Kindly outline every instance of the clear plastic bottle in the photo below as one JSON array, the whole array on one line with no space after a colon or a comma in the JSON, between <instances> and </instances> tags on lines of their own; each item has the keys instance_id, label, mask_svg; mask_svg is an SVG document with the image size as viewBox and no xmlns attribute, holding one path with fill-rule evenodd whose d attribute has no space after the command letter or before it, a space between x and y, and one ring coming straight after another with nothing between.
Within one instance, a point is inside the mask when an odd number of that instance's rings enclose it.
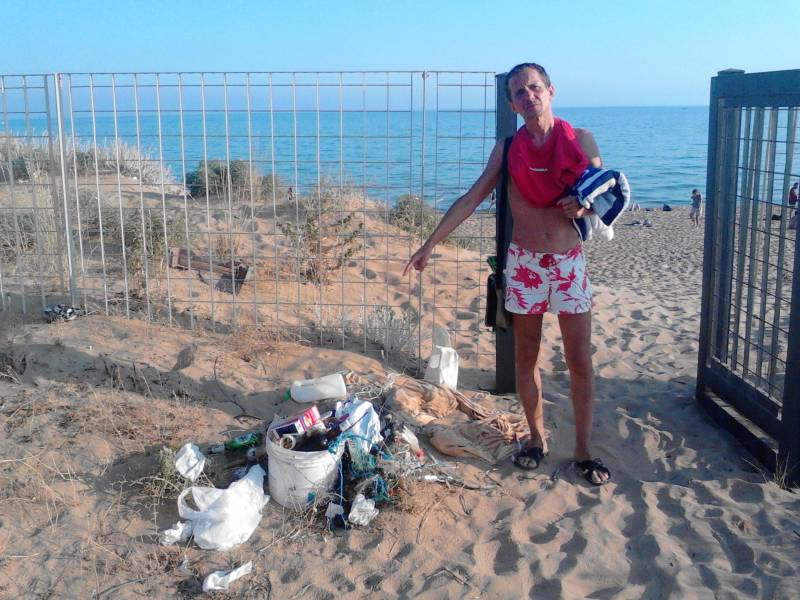
<instances>
[{"instance_id":1,"label":"clear plastic bottle","mask_svg":"<svg viewBox=\"0 0 800 600\"><path fill-rule=\"evenodd\" d=\"M291 386L290 391L291 398L295 401L300 403L313 402L328 399L338 399L343 398L347 395L347 391L344 379L340 373L335 373L315 379L294 381Z\"/></svg>"}]
</instances>

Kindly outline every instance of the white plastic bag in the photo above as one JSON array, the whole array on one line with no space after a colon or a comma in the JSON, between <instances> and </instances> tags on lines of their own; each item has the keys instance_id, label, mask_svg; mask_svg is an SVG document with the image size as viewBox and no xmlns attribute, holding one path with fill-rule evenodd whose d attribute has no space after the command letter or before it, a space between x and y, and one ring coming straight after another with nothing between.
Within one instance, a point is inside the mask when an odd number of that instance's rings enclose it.
<instances>
[{"instance_id":1,"label":"white plastic bag","mask_svg":"<svg viewBox=\"0 0 800 600\"><path fill-rule=\"evenodd\" d=\"M194 482L203 470L205 462L205 456L196 444L186 443L178 452L175 458L174 464L176 469L182 476L191 481Z\"/></svg>"},{"instance_id":2,"label":"white plastic bag","mask_svg":"<svg viewBox=\"0 0 800 600\"><path fill-rule=\"evenodd\" d=\"M348 416L346 420L340 424L341 431L348 431L359 436L358 443L362 450L368 453L372 445L381 442L383 438L380 433L380 420L371 402L355 398L337 407L335 415L337 418L346 413Z\"/></svg>"},{"instance_id":3,"label":"white plastic bag","mask_svg":"<svg viewBox=\"0 0 800 600\"><path fill-rule=\"evenodd\" d=\"M331 502L328 506L326 510L325 517L328 519L333 519L338 516L344 514L344 509L342 505Z\"/></svg>"},{"instance_id":4,"label":"white plastic bag","mask_svg":"<svg viewBox=\"0 0 800 600\"><path fill-rule=\"evenodd\" d=\"M203 591L207 592L215 590L228 590L230 583L252 572L253 566L251 560L239 567L230 571L217 571L213 572L206 577L203 582Z\"/></svg>"},{"instance_id":5,"label":"white plastic bag","mask_svg":"<svg viewBox=\"0 0 800 600\"><path fill-rule=\"evenodd\" d=\"M458 354L454 348L447 346L434 345L432 353L425 372L424 379L433 383L447 387L451 389L457 389L459 362Z\"/></svg>"},{"instance_id":6,"label":"white plastic bag","mask_svg":"<svg viewBox=\"0 0 800 600\"><path fill-rule=\"evenodd\" d=\"M361 526L366 526L378 515L379 511L375 506L374 500L367 500L363 494L357 494L352 504L350 512L347 518L351 524Z\"/></svg>"},{"instance_id":7,"label":"white plastic bag","mask_svg":"<svg viewBox=\"0 0 800 600\"><path fill-rule=\"evenodd\" d=\"M397 438L406 442L414 453L416 457L420 458L424 456L424 453L421 448L416 434L406 426L403 426L401 430L396 435Z\"/></svg>"},{"instance_id":8,"label":"white plastic bag","mask_svg":"<svg viewBox=\"0 0 800 600\"><path fill-rule=\"evenodd\" d=\"M258 465L254 465L245 477L233 483L226 490L209 487L191 487L181 493L178 499L178 508L180 517L192 521L194 539L198 546L205 549L228 550L245 541L250 537L260 522L262 508L270 500L263 491L264 470ZM186 496L191 493L198 510L192 509L186 502Z\"/></svg>"},{"instance_id":9,"label":"white plastic bag","mask_svg":"<svg viewBox=\"0 0 800 600\"><path fill-rule=\"evenodd\" d=\"M191 521L184 522L177 522L173 528L165 530L159 533L159 541L161 544L166 546L187 541L192 536L193 525Z\"/></svg>"}]
</instances>

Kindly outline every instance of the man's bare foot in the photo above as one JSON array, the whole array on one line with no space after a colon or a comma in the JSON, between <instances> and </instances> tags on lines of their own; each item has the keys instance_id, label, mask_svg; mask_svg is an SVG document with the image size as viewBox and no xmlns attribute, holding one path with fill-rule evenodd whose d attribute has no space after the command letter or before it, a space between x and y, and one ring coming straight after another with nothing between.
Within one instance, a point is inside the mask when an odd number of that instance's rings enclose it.
<instances>
[{"instance_id":1,"label":"man's bare foot","mask_svg":"<svg viewBox=\"0 0 800 600\"><path fill-rule=\"evenodd\" d=\"M587 459L589 460L575 461L575 468L579 475L593 485L598 486L602 485L609 481L611 475L609 470L602 463L599 459Z\"/></svg>"},{"instance_id":2,"label":"man's bare foot","mask_svg":"<svg viewBox=\"0 0 800 600\"><path fill-rule=\"evenodd\" d=\"M533 470L537 469L546 455L550 453L541 447L533 445L526 445L518 452L514 456L512 461L515 466L524 470Z\"/></svg>"}]
</instances>

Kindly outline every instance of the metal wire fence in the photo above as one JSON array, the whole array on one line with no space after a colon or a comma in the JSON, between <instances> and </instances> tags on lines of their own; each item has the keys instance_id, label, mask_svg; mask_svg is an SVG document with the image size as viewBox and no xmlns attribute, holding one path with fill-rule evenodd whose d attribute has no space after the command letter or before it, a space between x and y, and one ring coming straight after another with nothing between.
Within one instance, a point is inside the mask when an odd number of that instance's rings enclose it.
<instances>
[{"instance_id":1,"label":"metal wire fence","mask_svg":"<svg viewBox=\"0 0 800 600\"><path fill-rule=\"evenodd\" d=\"M495 141L495 76L491 72L398 72L133 73L0 76L0 295L3 311L17 306L26 313L55 302L68 302L92 312L140 317L190 327L249 327L319 344L416 359L426 354L434 324L448 328L465 367L492 368L493 336L481 327L485 257L494 250L494 215L488 202L444 244L423 276L401 277L403 265L451 202L466 190L481 170Z\"/></svg>"}]
</instances>

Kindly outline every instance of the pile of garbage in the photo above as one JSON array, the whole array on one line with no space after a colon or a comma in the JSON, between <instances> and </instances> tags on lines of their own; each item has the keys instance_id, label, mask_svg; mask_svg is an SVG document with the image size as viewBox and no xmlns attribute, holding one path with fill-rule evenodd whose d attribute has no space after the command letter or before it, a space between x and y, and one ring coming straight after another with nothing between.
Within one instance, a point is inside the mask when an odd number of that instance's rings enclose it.
<instances>
[{"instance_id":1,"label":"pile of garbage","mask_svg":"<svg viewBox=\"0 0 800 600\"><path fill-rule=\"evenodd\" d=\"M290 390L291 398L298 402L321 401L333 393L344 395L345 400L337 400L330 410L321 413L316 404L302 412L283 419L275 419L266 429L270 492L277 503L286 507L299 508L310 505L324 507L329 527L366 526L379 512L376 504L390 502L400 479L423 467L425 456L413 431L405 426L396 427L393 415L384 411L380 401L377 408L372 400L381 401L385 396L385 389L373 390L372 395L355 392L348 394L344 377L339 373L321 379L295 383ZM350 374L349 379L351 389L357 386L360 379Z\"/></svg>"},{"instance_id":2,"label":"pile of garbage","mask_svg":"<svg viewBox=\"0 0 800 600\"><path fill-rule=\"evenodd\" d=\"M468 398L448 385L416 380L399 375L365 378L352 374L335 373L318 379L294 382L287 394L290 399L310 406L289 416L278 416L235 438L202 449L187 443L175 456L175 469L190 482L195 482L208 463L223 457L226 464L235 466L231 473L233 482L225 488L192 485L179 494L178 507L182 521L159 535L162 545L193 541L203 549L228 550L248 540L260 522L261 511L271 499L283 507L322 514L329 530L368 526L384 506L398 502L399 494L416 483L439 483L471 489L489 489L494 486L469 484L452 473L454 467L423 452L415 430L427 432L435 448L446 454L482 459L493 464L516 446L512 444L528 433L523 417L486 409L478 400ZM249 572L246 563L235 574L215 573L210 585L227 585L228 575L240 576ZM466 422L449 425L443 419L453 417L457 411ZM268 480L269 497L264 492L264 477Z\"/></svg>"}]
</instances>

